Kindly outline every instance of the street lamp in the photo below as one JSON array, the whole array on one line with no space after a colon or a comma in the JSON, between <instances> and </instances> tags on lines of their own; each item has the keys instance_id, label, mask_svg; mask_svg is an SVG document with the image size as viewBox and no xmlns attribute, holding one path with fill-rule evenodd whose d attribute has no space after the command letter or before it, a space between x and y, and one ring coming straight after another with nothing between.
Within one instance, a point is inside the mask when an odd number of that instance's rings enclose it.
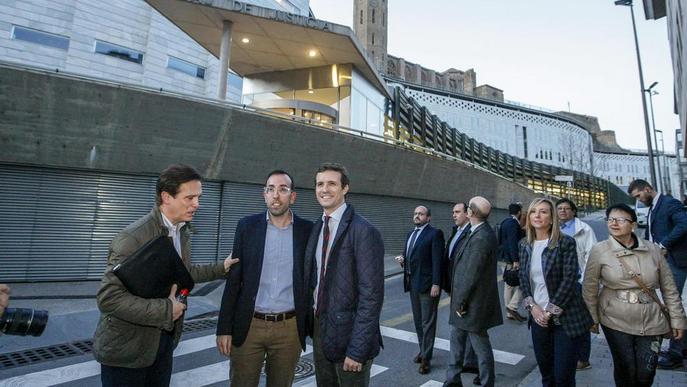
<instances>
[{"instance_id":1,"label":"street lamp","mask_svg":"<svg viewBox=\"0 0 687 387\"><path fill-rule=\"evenodd\" d=\"M656 151L656 166L658 174L658 187L657 187L660 191L665 193L664 181L662 177L662 172L660 158L660 153L658 149L658 143L656 135L657 130L656 128L654 114L653 103L652 96L660 93L652 89L659 83L654 81L645 91L649 96L649 102L651 114L651 119L653 128L654 142L655 147Z\"/></svg>"},{"instance_id":2,"label":"street lamp","mask_svg":"<svg viewBox=\"0 0 687 387\"><path fill-rule=\"evenodd\" d=\"M645 89L638 40L634 14L633 9L633 4L632 0L616 0L615 5L629 6L630 8L635 44L638 67L643 110L647 146L647 150L649 161L649 169L652 186L657 187L656 180L656 173L655 171L653 154L651 137L646 100L644 95Z\"/></svg>"},{"instance_id":3,"label":"street lamp","mask_svg":"<svg viewBox=\"0 0 687 387\"><path fill-rule=\"evenodd\" d=\"M661 138L661 152L664 158L663 171L663 176L662 185L665 189L663 192L667 194L670 189L670 171L665 157L664 138L664 134L662 130L656 129L655 134L660 132ZM658 153L658 142L656 142L656 148Z\"/></svg>"}]
</instances>

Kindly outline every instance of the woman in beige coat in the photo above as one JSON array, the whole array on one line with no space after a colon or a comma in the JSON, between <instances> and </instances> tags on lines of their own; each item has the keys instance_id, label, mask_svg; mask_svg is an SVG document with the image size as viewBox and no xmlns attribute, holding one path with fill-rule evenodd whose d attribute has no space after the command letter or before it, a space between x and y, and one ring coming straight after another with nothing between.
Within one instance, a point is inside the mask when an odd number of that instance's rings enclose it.
<instances>
[{"instance_id":1,"label":"woman in beige coat","mask_svg":"<svg viewBox=\"0 0 687 387\"><path fill-rule=\"evenodd\" d=\"M636 213L626 204L616 204L606 210L607 223L610 236L607 240L596 244L591 251L584 275L583 296L594 321L591 331L598 334L598 325L602 327L612 355L614 366L614 378L617 386L651 386L653 382L662 336L669 333L680 339L687 324L684 311L670 270L658 247L637 237L633 232L637 219ZM670 324L651 294L666 305L670 320ZM646 293L632 277L635 273L652 294Z\"/></svg>"}]
</instances>

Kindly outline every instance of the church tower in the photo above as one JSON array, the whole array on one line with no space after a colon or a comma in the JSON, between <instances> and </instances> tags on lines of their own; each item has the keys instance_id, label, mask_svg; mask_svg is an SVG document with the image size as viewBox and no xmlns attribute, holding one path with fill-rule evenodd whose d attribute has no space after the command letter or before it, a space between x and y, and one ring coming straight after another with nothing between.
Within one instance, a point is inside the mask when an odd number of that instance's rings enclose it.
<instances>
[{"instance_id":1,"label":"church tower","mask_svg":"<svg viewBox=\"0 0 687 387\"><path fill-rule=\"evenodd\" d=\"M387 37L388 7L387 0L354 0L353 30L366 51L367 56L371 59L378 71L382 73L386 73L387 54Z\"/></svg>"}]
</instances>

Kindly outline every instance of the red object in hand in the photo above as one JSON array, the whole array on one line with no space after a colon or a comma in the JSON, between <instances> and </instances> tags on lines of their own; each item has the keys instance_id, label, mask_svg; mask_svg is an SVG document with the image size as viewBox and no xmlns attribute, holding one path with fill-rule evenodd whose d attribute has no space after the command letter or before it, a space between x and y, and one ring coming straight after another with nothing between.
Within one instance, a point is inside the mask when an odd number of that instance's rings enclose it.
<instances>
[{"instance_id":1,"label":"red object in hand","mask_svg":"<svg viewBox=\"0 0 687 387\"><path fill-rule=\"evenodd\" d=\"M177 297L177 301L187 305L187 299L189 294L189 290L187 289L182 289Z\"/></svg>"}]
</instances>

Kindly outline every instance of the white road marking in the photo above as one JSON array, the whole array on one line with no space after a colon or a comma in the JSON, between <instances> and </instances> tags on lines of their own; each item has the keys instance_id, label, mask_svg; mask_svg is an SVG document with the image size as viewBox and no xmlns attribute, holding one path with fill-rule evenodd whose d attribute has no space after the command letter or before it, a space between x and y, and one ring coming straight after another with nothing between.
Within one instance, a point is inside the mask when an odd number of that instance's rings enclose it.
<instances>
[{"instance_id":1,"label":"white road marking","mask_svg":"<svg viewBox=\"0 0 687 387\"><path fill-rule=\"evenodd\" d=\"M381 332L383 336L409 342L417 344L417 335L413 332L406 331L394 328L381 326ZM494 357L495 361L498 362L511 365L515 365L525 357L519 354L493 349ZM435 348L447 351L450 351L450 341L445 339L435 338Z\"/></svg>"}]
</instances>

